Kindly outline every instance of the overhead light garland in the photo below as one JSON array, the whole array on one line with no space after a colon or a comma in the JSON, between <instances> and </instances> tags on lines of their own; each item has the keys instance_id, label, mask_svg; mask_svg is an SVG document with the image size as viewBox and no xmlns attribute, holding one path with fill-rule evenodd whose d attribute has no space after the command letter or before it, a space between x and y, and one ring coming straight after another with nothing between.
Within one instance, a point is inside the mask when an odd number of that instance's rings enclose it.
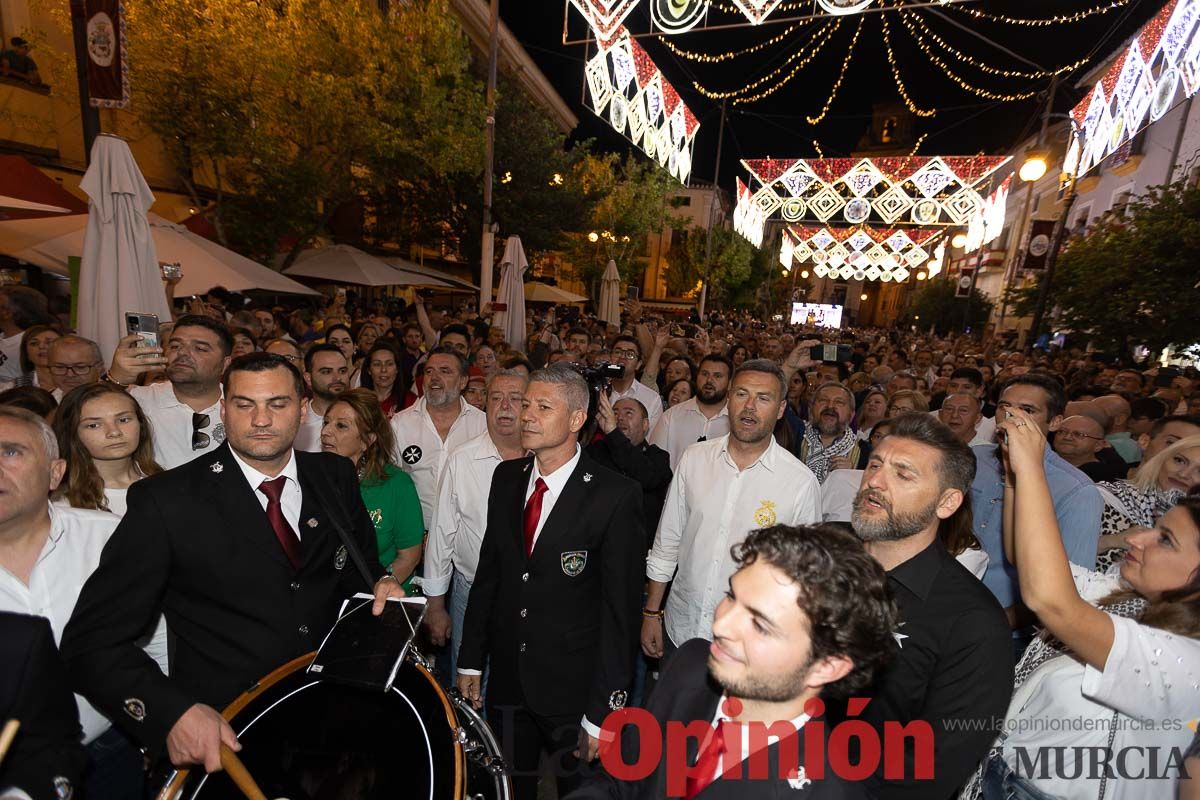
<instances>
[{"instance_id":1,"label":"overhead light garland","mask_svg":"<svg viewBox=\"0 0 1200 800\"><path fill-rule=\"evenodd\" d=\"M815 59L840 26L840 19L825 25L817 31L805 46L800 48L787 59L782 65L766 75L739 89L726 92L713 91L693 81L693 87L708 99L732 99L735 105L749 104L769 96L785 86L802 69ZM799 59L787 76L773 83L760 92L749 94L762 85L774 79L795 59Z\"/></svg>"},{"instance_id":2,"label":"overhead light garland","mask_svg":"<svg viewBox=\"0 0 1200 800\"><path fill-rule=\"evenodd\" d=\"M816 117L806 117L806 121L811 125L819 124L828 113L844 80L858 40L862 30L864 20L860 17L848 49L839 74L822 109Z\"/></svg>"},{"instance_id":3,"label":"overhead light garland","mask_svg":"<svg viewBox=\"0 0 1200 800\"><path fill-rule=\"evenodd\" d=\"M1071 112L1075 124L1064 167L1068 173L1083 174L1130 141L1142 127L1161 118L1172 108L1181 90L1184 98L1194 96L1200 89L1200 0L1179 0L1168 4L1136 34L1125 53L1118 57L1085 98Z\"/></svg>"},{"instance_id":4,"label":"overhead light garland","mask_svg":"<svg viewBox=\"0 0 1200 800\"><path fill-rule=\"evenodd\" d=\"M1002 69L985 64L949 44L933 30L929 28L919 14L912 14L910 18L921 30L923 34L927 36L952 56L965 62L986 73L1009 78L1041 79L1063 74L1071 71L1087 63L1090 59L1086 57L1053 70L1026 71Z\"/></svg>"},{"instance_id":5,"label":"overhead light garland","mask_svg":"<svg viewBox=\"0 0 1200 800\"><path fill-rule=\"evenodd\" d=\"M929 132L924 132L917 140L909 154L909 158L916 156L919 149L929 135Z\"/></svg>"},{"instance_id":6,"label":"overhead light garland","mask_svg":"<svg viewBox=\"0 0 1200 800\"><path fill-rule=\"evenodd\" d=\"M1029 27L1041 27L1078 22L1093 16L1106 14L1113 10L1130 4L1131 0L1110 0L1101 5L1075 13L1040 19L1016 18L1005 15L993 14L963 5L948 5L947 7L959 12L967 14L977 19Z\"/></svg>"},{"instance_id":7,"label":"overhead light garland","mask_svg":"<svg viewBox=\"0 0 1200 800\"><path fill-rule=\"evenodd\" d=\"M895 281L902 282L908 279L911 269L916 269L930 259L929 247L941 234L942 230L926 229L875 228L868 225L859 225L850 228L808 227L788 226L781 237L779 260L784 267L790 269L793 263L811 264L813 273L820 278L828 276L842 279Z\"/></svg>"},{"instance_id":8,"label":"overhead light garland","mask_svg":"<svg viewBox=\"0 0 1200 800\"><path fill-rule=\"evenodd\" d=\"M997 93L976 86L966 81L954 72L932 49L910 22L906 12L900 11L899 16L901 21L909 31L918 45L934 64L942 70L946 77L953 81L965 90L985 98L1000 101L1014 101L1027 99L1036 95L1038 91L1032 90L1027 92L1007 93Z\"/></svg>"},{"instance_id":9,"label":"overhead light garland","mask_svg":"<svg viewBox=\"0 0 1200 800\"><path fill-rule=\"evenodd\" d=\"M682 58L699 63L721 63L744 55L751 54L780 43L796 30L812 20L803 20L787 27L783 32L764 41L740 50L716 54L700 53L683 49L674 44L668 37L664 36L659 37L658 41L674 54Z\"/></svg>"},{"instance_id":10,"label":"overhead light garland","mask_svg":"<svg viewBox=\"0 0 1200 800\"><path fill-rule=\"evenodd\" d=\"M693 144L700 122L683 102L678 93L660 72L649 55L624 28L619 28L615 39L601 48L585 67L586 84L592 110L683 183L687 183L691 169Z\"/></svg>"},{"instance_id":11,"label":"overhead light garland","mask_svg":"<svg viewBox=\"0 0 1200 800\"><path fill-rule=\"evenodd\" d=\"M895 82L900 95L907 108L916 116L927 118L936 115L936 109L922 109L917 106L910 96L901 77L894 53L890 42L890 28L885 15L881 15L882 34L888 62Z\"/></svg>"}]
</instances>

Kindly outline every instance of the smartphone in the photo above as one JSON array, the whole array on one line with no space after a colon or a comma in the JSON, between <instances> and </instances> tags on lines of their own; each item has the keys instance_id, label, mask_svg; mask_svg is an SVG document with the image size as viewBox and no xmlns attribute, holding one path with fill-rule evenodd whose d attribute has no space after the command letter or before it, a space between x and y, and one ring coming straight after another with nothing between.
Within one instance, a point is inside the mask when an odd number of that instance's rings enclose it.
<instances>
[{"instance_id":1,"label":"smartphone","mask_svg":"<svg viewBox=\"0 0 1200 800\"><path fill-rule=\"evenodd\" d=\"M842 344L823 344L821 345L815 345L810 348L810 359L814 361L820 361L826 363L839 363L851 360L852 354L852 350L851 346Z\"/></svg>"},{"instance_id":2,"label":"smartphone","mask_svg":"<svg viewBox=\"0 0 1200 800\"><path fill-rule=\"evenodd\" d=\"M182 278L183 274L181 264L177 263L163 263L161 266L161 270L163 278L169 280L174 280Z\"/></svg>"},{"instance_id":3,"label":"smartphone","mask_svg":"<svg viewBox=\"0 0 1200 800\"><path fill-rule=\"evenodd\" d=\"M631 300L638 300L640 295L640 287L633 285L629 285L627 288L627 298Z\"/></svg>"},{"instance_id":4,"label":"smartphone","mask_svg":"<svg viewBox=\"0 0 1200 800\"><path fill-rule=\"evenodd\" d=\"M140 340L137 347L159 347L159 317L154 314L131 312L125 312L127 333L138 335Z\"/></svg>"}]
</instances>

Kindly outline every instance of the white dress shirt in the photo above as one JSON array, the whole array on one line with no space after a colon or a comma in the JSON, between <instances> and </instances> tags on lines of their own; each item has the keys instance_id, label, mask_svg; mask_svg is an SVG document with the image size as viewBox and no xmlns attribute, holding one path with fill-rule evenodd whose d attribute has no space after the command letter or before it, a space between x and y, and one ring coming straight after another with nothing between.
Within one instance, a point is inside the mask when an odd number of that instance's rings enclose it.
<instances>
[{"instance_id":1,"label":"white dress shirt","mask_svg":"<svg viewBox=\"0 0 1200 800\"><path fill-rule=\"evenodd\" d=\"M280 501L281 509L286 520L292 528L299 540L302 535L300 521L302 506L302 492L298 479L298 474L294 450L289 452L289 460L282 471L274 478L259 471L244 461L231 449L235 461L244 475L261 507L266 510L269 500L265 493L258 488L262 483L280 477L286 478Z\"/></svg>"},{"instance_id":2,"label":"white dress shirt","mask_svg":"<svg viewBox=\"0 0 1200 800\"><path fill-rule=\"evenodd\" d=\"M634 379L629 388L625 392L621 392L613 385L609 400L614 404L621 399L631 398L640 401L647 411L650 430L654 429L663 413L663 406L662 399L658 392L648 387L639 380Z\"/></svg>"},{"instance_id":3,"label":"white dress shirt","mask_svg":"<svg viewBox=\"0 0 1200 800\"><path fill-rule=\"evenodd\" d=\"M665 610L666 632L677 646L695 637L710 639L714 609L726 592L728 580L736 568L729 549L743 540L749 531L777 524L800 525L820 522L820 485L810 469L770 437L768 447L757 462L740 472L728 451L728 435L691 446L682 457L668 491L654 544L647 559L647 577L663 583L674 580Z\"/></svg>"},{"instance_id":4,"label":"white dress shirt","mask_svg":"<svg viewBox=\"0 0 1200 800\"><path fill-rule=\"evenodd\" d=\"M494 471L503 460L489 433L485 431L454 450L448 457L438 484L437 499L425 552L422 586L425 595L442 596L448 592L453 572L457 570L469 583L474 581L482 541L486 528L489 495Z\"/></svg>"},{"instance_id":5,"label":"white dress shirt","mask_svg":"<svg viewBox=\"0 0 1200 800\"><path fill-rule=\"evenodd\" d=\"M651 430L649 442L668 452L672 470L676 469L684 451L689 447L702 439L707 440L714 439L729 433L729 420L727 402L711 419L700 411L697 398L693 397L664 411L657 424Z\"/></svg>"},{"instance_id":6,"label":"white dress shirt","mask_svg":"<svg viewBox=\"0 0 1200 800\"><path fill-rule=\"evenodd\" d=\"M443 442L427 409L427 398L421 397L412 406L395 414L390 422L394 434L396 450L393 454L394 461L412 477L422 506L423 518L426 529L430 528L437 499L437 486L447 455L466 442L486 432L486 415L460 397L460 411Z\"/></svg>"},{"instance_id":7,"label":"white dress shirt","mask_svg":"<svg viewBox=\"0 0 1200 800\"><path fill-rule=\"evenodd\" d=\"M78 509L57 503L49 503L50 525L49 535L31 572L28 585L5 568L0 567L0 610L44 617L49 620L56 645L60 642L63 631L71 616L83 586L98 564L103 549L119 522L120 517L105 511ZM110 728L110 721L80 696L75 695L86 744L90 742Z\"/></svg>"},{"instance_id":8,"label":"white dress shirt","mask_svg":"<svg viewBox=\"0 0 1200 800\"><path fill-rule=\"evenodd\" d=\"M310 402L308 410L298 429L293 445L293 449L308 452L320 452L322 448L321 443L321 433L324 423L324 415L315 413Z\"/></svg>"},{"instance_id":9,"label":"white dress shirt","mask_svg":"<svg viewBox=\"0 0 1200 800\"><path fill-rule=\"evenodd\" d=\"M0 380L13 382L22 375L22 370L20 356L20 349L23 332L10 336L0 337Z\"/></svg>"},{"instance_id":10,"label":"white dress shirt","mask_svg":"<svg viewBox=\"0 0 1200 800\"><path fill-rule=\"evenodd\" d=\"M201 412L209 416L209 425L200 429L210 437L205 448L193 450L192 445L194 409L177 399L171 382L160 382L147 386L130 386L129 393L139 404L151 424L155 459L164 469L170 469L189 462L196 457L221 445L225 437L220 415L220 400Z\"/></svg>"},{"instance_id":11,"label":"white dress shirt","mask_svg":"<svg viewBox=\"0 0 1200 800\"><path fill-rule=\"evenodd\" d=\"M536 550L536 545L545 523L552 511L557 499L561 494L566 484L578 465L582 450L577 442L573 457L567 462L549 474L545 475L541 474L538 459L534 459L525 494L526 505L535 490L537 480L541 478L547 486L547 491L542 495L541 511L539 519L535 529L533 546ZM522 522L524 516L522 511Z\"/></svg>"}]
</instances>

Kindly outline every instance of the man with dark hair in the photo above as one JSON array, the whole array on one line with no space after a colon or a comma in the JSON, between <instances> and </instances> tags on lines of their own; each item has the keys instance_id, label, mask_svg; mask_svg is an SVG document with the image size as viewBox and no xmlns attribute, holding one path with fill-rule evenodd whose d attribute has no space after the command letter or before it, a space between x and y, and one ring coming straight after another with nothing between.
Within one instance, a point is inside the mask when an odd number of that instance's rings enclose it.
<instances>
[{"instance_id":1,"label":"man with dark hair","mask_svg":"<svg viewBox=\"0 0 1200 800\"><path fill-rule=\"evenodd\" d=\"M12 37L10 41L10 48L0 52L0 76L18 79L37 86L42 82L38 68L33 59L29 57L30 47L29 43L21 37Z\"/></svg>"},{"instance_id":2,"label":"man with dark hair","mask_svg":"<svg viewBox=\"0 0 1200 800\"><path fill-rule=\"evenodd\" d=\"M340 394L348 388L349 372L349 363L340 349L333 344L320 344L312 347L304 356L304 378L310 397L308 407L295 440L295 449L309 452L321 451L321 433L324 423L324 415Z\"/></svg>"},{"instance_id":3,"label":"man with dark hair","mask_svg":"<svg viewBox=\"0 0 1200 800\"><path fill-rule=\"evenodd\" d=\"M663 413L662 399L659 393L648 387L637 379L637 374L643 365L641 347L637 339L629 335L616 336L611 348L611 362L623 368L622 378L611 380L609 399L614 403L621 399L630 398L638 400L647 409L650 429L654 429Z\"/></svg>"},{"instance_id":4,"label":"man with dark hair","mask_svg":"<svg viewBox=\"0 0 1200 800\"><path fill-rule=\"evenodd\" d=\"M1200 434L1200 415L1169 415L1161 418L1153 423L1148 433L1139 437L1139 444L1143 451L1143 460L1151 458L1180 439L1190 436Z\"/></svg>"},{"instance_id":5,"label":"man with dark hair","mask_svg":"<svg viewBox=\"0 0 1200 800\"><path fill-rule=\"evenodd\" d=\"M613 403L602 391L599 396L596 418L598 427L605 436L587 447L586 452L600 464L637 482L642 489L645 525L650 538L656 529L672 474L669 456L665 451L647 441L646 436L649 427L647 411L641 402L632 398L624 398ZM645 544L648 551L651 544L649 540Z\"/></svg>"},{"instance_id":6,"label":"man with dark hair","mask_svg":"<svg viewBox=\"0 0 1200 800\"><path fill-rule=\"evenodd\" d=\"M837 774L826 757L826 746L804 747L809 724L825 722L809 716L821 702L857 695L894 656L896 608L888 593L884 571L851 534L833 525L797 526L776 525L751 532L733 550L736 567L711 624L711 644L706 637L688 640L667 663L647 708L658 726L627 726L621 741L623 763L641 763L648 751L664 753L648 777L638 782L622 782L606 774L569 796L569 800L658 800L665 797L762 798L867 798L866 788ZM697 743L696 758L667 744L667 730L712 725ZM762 741L768 752L752 756L757 727L776 739ZM654 728L658 742L639 738Z\"/></svg>"},{"instance_id":7,"label":"man with dark hair","mask_svg":"<svg viewBox=\"0 0 1200 800\"><path fill-rule=\"evenodd\" d=\"M961 367L956 369L951 373L946 390L946 394L963 393L973 394L980 400L980 413L983 418L980 423L978 434L989 442L993 438L995 426L995 407L986 400L985 381L981 371L972 367Z\"/></svg>"},{"instance_id":8,"label":"man with dark hair","mask_svg":"<svg viewBox=\"0 0 1200 800\"><path fill-rule=\"evenodd\" d=\"M1026 627L1019 606L1019 589L1015 566L1005 559L1002 543L1004 506L1011 501L1012 487L1019 478L1008 468L1003 444L988 444L972 447L978 464L971 490L975 535L988 554L989 562L983 581L1010 615L1010 622L1016 630ZM1067 462L1050 448L1045 448L1046 473L1064 546L1070 561L1086 569L1094 569L1103 505L1101 496L1088 476ZM1006 418L1008 408L1015 407L1027 412L1046 437L1061 424L1066 402L1063 386L1052 377L1036 373L1013 376L1001 386L996 421Z\"/></svg>"},{"instance_id":9,"label":"man with dark hair","mask_svg":"<svg viewBox=\"0 0 1200 800\"><path fill-rule=\"evenodd\" d=\"M890 419L889 433L871 453L851 515L852 528L884 569L901 614L896 639L901 647L895 661L881 673L865 715L883 736L885 724L924 721L933 727L933 779L916 779L917 753L912 739L905 739L905 776L876 784L879 798L951 799L989 749L1005 716L1012 689L1013 665L1008 624L997 600L947 549L939 530L969 529L972 503L968 491L976 472L972 452L949 428L927 414L909 413Z\"/></svg>"},{"instance_id":10,"label":"man with dark hair","mask_svg":"<svg viewBox=\"0 0 1200 800\"><path fill-rule=\"evenodd\" d=\"M688 447L676 469L645 570L649 583L641 636L643 652L651 658L663 657L688 640L708 635L711 616L735 568L729 548L743 540L750 530L775 524L802 525L820 522L819 485L811 470L775 441L773 430L785 411L786 391L783 370L771 360L755 359L744 362L732 378L729 403L730 434ZM664 607L663 602L669 581L672 589Z\"/></svg>"},{"instance_id":11,"label":"man with dark hair","mask_svg":"<svg viewBox=\"0 0 1200 800\"><path fill-rule=\"evenodd\" d=\"M578 326L569 329L566 334L564 342L564 352L568 353L571 360L577 363L583 363L589 351L591 339L590 335L586 329Z\"/></svg>"},{"instance_id":12,"label":"man with dark hair","mask_svg":"<svg viewBox=\"0 0 1200 800\"><path fill-rule=\"evenodd\" d=\"M234 360L224 375L225 396L219 408L229 436L223 445L179 467L139 481L129 488L128 511L107 543L97 568L84 587L63 637L62 652L75 687L133 738L178 766L201 765L210 772L220 768L220 745L240 749L233 730L218 711L255 681L291 659L316 649L335 620L341 600L361 590L375 593L374 613L380 613L387 598L403 596L399 584L379 565L374 527L362 501L353 464L336 454L296 452L291 445L305 410L302 375L286 359L266 353L251 353ZM174 640L169 679L135 643L162 612Z\"/></svg>"},{"instance_id":13,"label":"man with dark hair","mask_svg":"<svg viewBox=\"0 0 1200 800\"><path fill-rule=\"evenodd\" d=\"M1139 397L1130 403L1129 431L1136 441L1140 440L1143 435L1150 432L1154 423L1169 414L1167 404L1160 399L1156 398Z\"/></svg>"},{"instance_id":14,"label":"man with dark hair","mask_svg":"<svg viewBox=\"0 0 1200 800\"><path fill-rule=\"evenodd\" d=\"M709 354L701 359L698 367L695 396L664 411L658 422L651 431L650 442L669 453L672 470L677 466L685 450L693 444L726 435L729 431L728 390L733 371L732 363L725 355Z\"/></svg>"},{"instance_id":15,"label":"man with dark hair","mask_svg":"<svg viewBox=\"0 0 1200 800\"><path fill-rule=\"evenodd\" d=\"M497 464L492 480L485 532L467 607L457 665L459 689L478 707L482 704L481 671L488 663L487 717L503 744L516 798L536 798L541 752L553 754L560 798L581 781L578 762L594 760L605 715L625 706L633 676L645 537L640 486L593 461L577 444L577 435L587 421L589 390L584 378L567 365L539 369L530 378L521 414L522 444L534 455Z\"/></svg>"},{"instance_id":16,"label":"man with dark hair","mask_svg":"<svg viewBox=\"0 0 1200 800\"><path fill-rule=\"evenodd\" d=\"M12 381L21 376L22 370L20 349L23 331L36 324L45 324L53 321L48 312L48 301L42 293L30 287L15 285L0 286L0 372L0 381Z\"/></svg>"},{"instance_id":17,"label":"man with dark hair","mask_svg":"<svg viewBox=\"0 0 1200 800\"><path fill-rule=\"evenodd\" d=\"M227 327L210 317L199 315L186 315L176 322L167 343L165 359L162 348L141 347L135 334L120 340L106 379L127 389L152 423L155 460L167 470L217 448L224 439L224 426L220 421L221 377L229 362L233 345L232 336ZM142 373L164 368L170 381L144 386L132 385Z\"/></svg>"},{"instance_id":18,"label":"man with dark hair","mask_svg":"<svg viewBox=\"0 0 1200 800\"><path fill-rule=\"evenodd\" d=\"M465 355L452 345L446 344L430 350L423 365L424 393L414 404L394 415L390 423L395 437L394 461L412 477L421 503L426 530L431 524L437 497L437 483L447 455L457 447L484 433L487 428L486 415L466 401L462 395L468 383L468 367Z\"/></svg>"},{"instance_id":19,"label":"man with dark hair","mask_svg":"<svg viewBox=\"0 0 1200 800\"><path fill-rule=\"evenodd\" d=\"M886 385L886 393L889 399L899 391L912 391L916 389L916 377L907 372L896 372L888 381Z\"/></svg>"}]
</instances>

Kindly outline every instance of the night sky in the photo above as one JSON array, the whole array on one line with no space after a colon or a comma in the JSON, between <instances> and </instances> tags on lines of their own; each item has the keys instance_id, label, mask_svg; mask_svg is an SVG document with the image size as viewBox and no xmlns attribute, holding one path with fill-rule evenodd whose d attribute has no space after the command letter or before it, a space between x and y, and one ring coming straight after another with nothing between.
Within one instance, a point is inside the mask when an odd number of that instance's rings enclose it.
<instances>
[{"instance_id":1,"label":"night sky","mask_svg":"<svg viewBox=\"0 0 1200 800\"><path fill-rule=\"evenodd\" d=\"M900 99L884 49L880 14L867 14L845 81L825 120L813 127L804 118L819 113L839 73L859 17L844 17L839 29L813 61L773 95L750 105L728 105L720 184L731 190L740 158L815 157L814 138L828 157L850 155L868 126L873 103ZM1052 69L1087 57L1089 63L1062 77L1055 111L1066 111L1084 95L1074 84L1164 6L1163 0L1133 0L1127 4L1081 22L1034 28L975 19L953 8L915 9L926 26L951 46L994 68L1031 71L1035 69L948 22L949 17L1041 66ZM1007 152L1022 136L1036 131L1047 95L1022 101L999 102L972 94L949 79L920 48L895 11L887 13L891 42L903 81L917 106L939 109L936 117L917 120L917 134L929 133L919 152L923 155L966 155ZM713 177L720 102L706 98L693 87L693 80L713 91L732 91L766 74L809 43L823 21L801 24L779 43L719 64L696 63L673 54L653 36L638 39L700 120L692 180L706 182ZM500 0L501 16L580 118L576 138L594 138L601 149L622 152L633 148L583 104L584 45L562 45L564 0ZM714 54L743 49L781 34L791 23L770 24L774 19L797 16L786 0L763 25L730 30L692 31L669 38L679 49ZM1070 14L1107 3L1097 0L984 0L965 4L973 9L1020 18L1042 18ZM982 72L930 43L935 53L963 79L995 93L1045 92L1050 79L1007 78ZM641 0L624 24L633 32L650 31L649 0ZM708 25L736 23L746 18L720 10L731 0L717 0L709 10ZM567 10L571 40L583 39L587 29L577 10Z\"/></svg>"}]
</instances>

